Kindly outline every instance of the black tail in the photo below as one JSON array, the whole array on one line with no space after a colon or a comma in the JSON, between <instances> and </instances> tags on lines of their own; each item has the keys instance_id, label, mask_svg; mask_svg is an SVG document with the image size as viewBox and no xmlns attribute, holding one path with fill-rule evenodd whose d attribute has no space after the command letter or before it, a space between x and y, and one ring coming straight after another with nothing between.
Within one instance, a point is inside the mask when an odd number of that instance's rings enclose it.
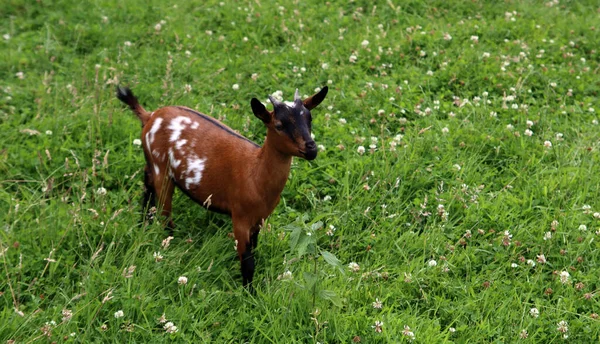
<instances>
[{"instance_id":1,"label":"black tail","mask_svg":"<svg viewBox=\"0 0 600 344\"><path fill-rule=\"evenodd\" d=\"M133 112L138 116L142 123L143 127L150 118L150 114L140 105L137 99L129 88L125 87L117 86L116 91L116 95L119 100L128 105Z\"/></svg>"}]
</instances>

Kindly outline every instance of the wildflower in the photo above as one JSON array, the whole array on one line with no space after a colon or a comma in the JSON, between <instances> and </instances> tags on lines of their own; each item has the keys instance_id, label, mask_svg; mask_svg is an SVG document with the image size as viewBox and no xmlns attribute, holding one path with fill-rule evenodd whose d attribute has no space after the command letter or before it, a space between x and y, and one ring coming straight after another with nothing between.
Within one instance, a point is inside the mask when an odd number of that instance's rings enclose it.
<instances>
[{"instance_id":1,"label":"wildflower","mask_svg":"<svg viewBox=\"0 0 600 344\"><path fill-rule=\"evenodd\" d=\"M360 270L360 266L356 262L352 262L348 264L348 268L353 272L358 272Z\"/></svg>"},{"instance_id":2,"label":"wildflower","mask_svg":"<svg viewBox=\"0 0 600 344\"><path fill-rule=\"evenodd\" d=\"M562 284L566 284L569 283L570 275L567 271L563 271L559 273L560 279L560 280Z\"/></svg>"},{"instance_id":3,"label":"wildflower","mask_svg":"<svg viewBox=\"0 0 600 344\"><path fill-rule=\"evenodd\" d=\"M205 34L211 36L213 33L211 30L205 30Z\"/></svg>"},{"instance_id":4,"label":"wildflower","mask_svg":"<svg viewBox=\"0 0 600 344\"><path fill-rule=\"evenodd\" d=\"M509 130L512 131L514 128L515 127L511 124L509 124L505 127Z\"/></svg>"},{"instance_id":5,"label":"wildflower","mask_svg":"<svg viewBox=\"0 0 600 344\"><path fill-rule=\"evenodd\" d=\"M101 187L97 189L96 193L101 196L105 195L107 194L107 190L103 187Z\"/></svg>"},{"instance_id":6,"label":"wildflower","mask_svg":"<svg viewBox=\"0 0 600 344\"><path fill-rule=\"evenodd\" d=\"M349 61L349 62L354 63L356 63L357 59L357 56L353 54L351 56L350 54Z\"/></svg>"},{"instance_id":7,"label":"wildflower","mask_svg":"<svg viewBox=\"0 0 600 344\"><path fill-rule=\"evenodd\" d=\"M476 43L478 42L479 37L475 35L474 35L470 37L471 40Z\"/></svg>"},{"instance_id":8,"label":"wildflower","mask_svg":"<svg viewBox=\"0 0 600 344\"><path fill-rule=\"evenodd\" d=\"M457 330L453 327L451 327L448 329L450 333L455 333L456 331Z\"/></svg>"},{"instance_id":9,"label":"wildflower","mask_svg":"<svg viewBox=\"0 0 600 344\"><path fill-rule=\"evenodd\" d=\"M367 48L368 44L369 46L369 42L368 40L364 40L361 42L361 46L364 48Z\"/></svg>"},{"instance_id":10,"label":"wildflower","mask_svg":"<svg viewBox=\"0 0 600 344\"><path fill-rule=\"evenodd\" d=\"M519 336L521 339L525 339L528 338L528 334L527 330L523 329L520 333Z\"/></svg>"},{"instance_id":11,"label":"wildflower","mask_svg":"<svg viewBox=\"0 0 600 344\"><path fill-rule=\"evenodd\" d=\"M411 341L415 339L415 335L414 334L411 330L409 326L405 325L404 324L404 329L402 333L405 336ZM383 326L383 323L382 324Z\"/></svg>"},{"instance_id":12,"label":"wildflower","mask_svg":"<svg viewBox=\"0 0 600 344\"><path fill-rule=\"evenodd\" d=\"M449 133L449 128L445 127L441 129L442 133L447 134L445 133Z\"/></svg>"},{"instance_id":13,"label":"wildflower","mask_svg":"<svg viewBox=\"0 0 600 344\"><path fill-rule=\"evenodd\" d=\"M124 317L124 312L122 310L118 310L118 311L114 313L114 317L116 318L120 318Z\"/></svg>"},{"instance_id":14,"label":"wildflower","mask_svg":"<svg viewBox=\"0 0 600 344\"><path fill-rule=\"evenodd\" d=\"M333 225L329 225L329 228L326 233L329 236L333 236L336 229Z\"/></svg>"},{"instance_id":15,"label":"wildflower","mask_svg":"<svg viewBox=\"0 0 600 344\"><path fill-rule=\"evenodd\" d=\"M550 148L552 147L552 145L551 141L545 140L547 141L544 141L543 145L545 146L543 147Z\"/></svg>"},{"instance_id":16,"label":"wildflower","mask_svg":"<svg viewBox=\"0 0 600 344\"><path fill-rule=\"evenodd\" d=\"M293 278L292 272L288 270L287 270L281 275L279 275L277 279L280 280L292 280Z\"/></svg>"},{"instance_id":17,"label":"wildflower","mask_svg":"<svg viewBox=\"0 0 600 344\"><path fill-rule=\"evenodd\" d=\"M552 237L552 233L550 232L546 232L544 235L543 239L546 240L550 240Z\"/></svg>"},{"instance_id":18,"label":"wildflower","mask_svg":"<svg viewBox=\"0 0 600 344\"><path fill-rule=\"evenodd\" d=\"M541 255L537 255L537 259L538 263L543 264L545 264L547 261L544 254L539 254Z\"/></svg>"},{"instance_id":19,"label":"wildflower","mask_svg":"<svg viewBox=\"0 0 600 344\"><path fill-rule=\"evenodd\" d=\"M134 139L133 141L133 145L137 146L141 146L142 143L140 139Z\"/></svg>"},{"instance_id":20,"label":"wildflower","mask_svg":"<svg viewBox=\"0 0 600 344\"><path fill-rule=\"evenodd\" d=\"M557 83L553 82L549 84L551 85L550 86L554 88L557 86Z\"/></svg>"},{"instance_id":21,"label":"wildflower","mask_svg":"<svg viewBox=\"0 0 600 344\"><path fill-rule=\"evenodd\" d=\"M170 243L170 241L175 237L171 236L168 236L167 238L163 240L161 246L165 249L169 247Z\"/></svg>"},{"instance_id":22,"label":"wildflower","mask_svg":"<svg viewBox=\"0 0 600 344\"><path fill-rule=\"evenodd\" d=\"M157 320L160 324L165 323L167 320L164 312Z\"/></svg>"},{"instance_id":23,"label":"wildflower","mask_svg":"<svg viewBox=\"0 0 600 344\"><path fill-rule=\"evenodd\" d=\"M332 199L330 195L326 195L323 199L324 202L330 201Z\"/></svg>"},{"instance_id":24,"label":"wildflower","mask_svg":"<svg viewBox=\"0 0 600 344\"><path fill-rule=\"evenodd\" d=\"M532 260L530 259L525 262L532 267L535 267L536 263Z\"/></svg>"},{"instance_id":25,"label":"wildflower","mask_svg":"<svg viewBox=\"0 0 600 344\"><path fill-rule=\"evenodd\" d=\"M189 279L185 276L180 276L178 279L178 283L179 285L183 285L187 284L188 280Z\"/></svg>"},{"instance_id":26,"label":"wildflower","mask_svg":"<svg viewBox=\"0 0 600 344\"><path fill-rule=\"evenodd\" d=\"M190 93L192 90L192 86L189 84L185 84L184 87L184 93Z\"/></svg>"},{"instance_id":27,"label":"wildflower","mask_svg":"<svg viewBox=\"0 0 600 344\"><path fill-rule=\"evenodd\" d=\"M9 41L11 37L10 34L5 34L4 33L3 38L8 41L8 39Z\"/></svg>"},{"instance_id":28,"label":"wildflower","mask_svg":"<svg viewBox=\"0 0 600 344\"><path fill-rule=\"evenodd\" d=\"M15 75L16 77L20 79L24 79L25 77L24 73L20 71L21 72L17 72Z\"/></svg>"},{"instance_id":29,"label":"wildflower","mask_svg":"<svg viewBox=\"0 0 600 344\"><path fill-rule=\"evenodd\" d=\"M431 76L433 76L434 72L433 74L433 71L429 70L426 72L426 75Z\"/></svg>"},{"instance_id":30,"label":"wildflower","mask_svg":"<svg viewBox=\"0 0 600 344\"><path fill-rule=\"evenodd\" d=\"M364 146L360 146L357 148L357 152L361 155L363 155L365 152L365 148Z\"/></svg>"},{"instance_id":31,"label":"wildflower","mask_svg":"<svg viewBox=\"0 0 600 344\"><path fill-rule=\"evenodd\" d=\"M454 168L458 171L462 170L461 169L461 166L458 164L454 164L453 167Z\"/></svg>"},{"instance_id":32,"label":"wildflower","mask_svg":"<svg viewBox=\"0 0 600 344\"><path fill-rule=\"evenodd\" d=\"M579 226L579 230L582 231L587 231L587 226L583 224Z\"/></svg>"},{"instance_id":33,"label":"wildflower","mask_svg":"<svg viewBox=\"0 0 600 344\"><path fill-rule=\"evenodd\" d=\"M155 260L155 262L159 262L163 260L163 256L159 253L161 252L155 252L154 251L153 256Z\"/></svg>"},{"instance_id":34,"label":"wildflower","mask_svg":"<svg viewBox=\"0 0 600 344\"><path fill-rule=\"evenodd\" d=\"M381 321L375 321L375 324L371 327L375 329L375 332L380 333L381 333L383 329L382 330L383 322Z\"/></svg>"},{"instance_id":35,"label":"wildflower","mask_svg":"<svg viewBox=\"0 0 600 344\"><path fill-rule=\"evenodd\" d=\"M65 309L63 309L62 312L62 321L64 322L69 321L72 317L73 314L71 310Z\"/></svg>"},{"instance_id":36,"label":"wildflower","mask_svg":"<svg viewBox=\"0 0 600 344\"><path fill-rule=\"evenodd\" d=\"M154 27L155 31L158 32L161 30L162 26L160 23L157 23Z\"/></svg>"},{"instance_id":37,"label":"wildflower","mask_svg":"<svg viewBox=\"0 0 600 344\"><path fill-rule=\"evenodd\" d=\"M375 301L375 302L372 303L373 308L377 309L381 309L382 307L382 303L377 297Z\"/></svg>"},{"instance_id":38,"label":"wildflower","mask_svg":"<svg viewBox=\"0 0 600 344\"><path fill-rule=\"evenodd\" d=\"M448 41L452 40L452 36L448 33L444 33L443 38L443 39Z\"/></svg>"},{"instance_id":39,"label":"wildflower","mask_svg":"<svg viewBox=\"0 0 600 344\"><path fill-rule=\"evenodd\" d=\"M558 331L564 334L564 333L568 332L568 323L566 321L562 320L557 325L557 331Z\"/></svg>"},{"instance_id":40,"label":"wildflower","mask_svg":"<svg viewBox=\"0 0 600 344\"><path fill-rule=\"evenodd\" d=\"M432 258L429 262L428 260L428 265L429 267L433 267L437 266L437 261L433 259Z\"/></svg>"},{"instance_id":41,"label":"wildflower","mask_svg":"<svg viewBox=\"0 0 600 344\"><path fill-rule=\"evenodd\" d=\"M346 124L347 122L345 118L340 118L339 120L340 124Z\"/></svg>"},{"instance_id":42,"label":"wildflower","mask_svg":"<svg viewBox=\"0 0 600 344\"><path fill-rule=\"evenodd\" d=\"M133 44L129 41L125 41L124 44L126 47L129 47Z\"/></svg>"},{"instance_id":43,"label":"wildflower","mask_svg":"<svg viewBox=\"0 0 600 344\"><path fill-rule=\"evenodd\" d=\"M322 70L323 68L324 70L329 68L329 64L327 63L322 63L321 66Z\"/></svg>"},{"instance_id":44,"label":"wildflower","mask_svg":"<svg viewBox=\"0 0 600 344\"><path fill-rule=\"evenodd\" d=\"M515 263L511 263L511 267L513 268L517 268L518 266L519 265Z\"/></svg>"},{"instance_id":45,"label":"wildflower","mask_svg":"<svg viewBox=\"0 0 600 344\"><path fill-rule=\"evenodd\" d=\"M167 322L163 327L167 333L174 333L178 332L178 328L171 322Z\"/></svg>"},{"instance_id":46,"label":"wildflower","mask_svg":"<svg viewBox=\"0 0 600 344\"><path fill-rule=\"evenodd\" d=\"M233 84L232 87L232 89L237 91L238 89L239 91L239 85L237 84Z\"/></svg>"},{"instance_id":47,"label":"wildflower","mask_svg":"<svg viewBox=\"0 0 600 344\"><path fill-rule=\"evenodd\" d=\"M538 309L534 307L535 308L531 308L529 312L530 316L532 316L534 318L538 318L540 313Z\"/></svg>"}]
</instances>

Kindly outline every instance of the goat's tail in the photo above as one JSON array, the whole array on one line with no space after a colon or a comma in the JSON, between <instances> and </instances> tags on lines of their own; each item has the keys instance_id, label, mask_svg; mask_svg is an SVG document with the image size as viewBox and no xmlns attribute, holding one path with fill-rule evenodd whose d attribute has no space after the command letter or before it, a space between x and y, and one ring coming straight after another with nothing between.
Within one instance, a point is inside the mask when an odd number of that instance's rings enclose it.
<instances>
[{"instance_id":1,"label":"goat's tail","mask_svg":"<svg viewBox=\"0 0 600 344\"><path fill-rule=\"evenodd\" d=\"M136 114L141 121L143 127L147 123L150 118L150 114L140 105L137 99L129 88L125 87L117 86L116 94L117 98L129 106L132 111Z\"/></svg>"}]
</instances>

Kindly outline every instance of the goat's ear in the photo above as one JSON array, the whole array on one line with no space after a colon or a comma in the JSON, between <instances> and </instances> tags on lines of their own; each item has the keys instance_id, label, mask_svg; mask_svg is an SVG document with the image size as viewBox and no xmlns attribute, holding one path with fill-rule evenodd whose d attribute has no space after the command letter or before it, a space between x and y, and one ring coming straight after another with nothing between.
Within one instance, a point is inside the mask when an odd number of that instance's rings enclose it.
<instances>
[{"instance_id":1,"label":"goat's ear","mask_svg":"<svg viewBox=\"0 0 600 344\"><path fill-rule=\"evenodd\" d=\"M319 92L307 98L303 101L304 105L307 109L311 110L317 106L323 101L326 96L328 92L328 87L324 86Z\"/></svg>"},{"instance_id":2,"label":"goat's ear","mask_svg":"<svg viewBox=\"0 0 600 344\"><path fill-rule=\"evenodd\" d=\"M262 102L255 98L252 98L251 103L252 110L255 116L260 119L263 123L267 124L269 123L271 119L271 115L270 113L263 104Z\"/></svg>"}]
</instances>

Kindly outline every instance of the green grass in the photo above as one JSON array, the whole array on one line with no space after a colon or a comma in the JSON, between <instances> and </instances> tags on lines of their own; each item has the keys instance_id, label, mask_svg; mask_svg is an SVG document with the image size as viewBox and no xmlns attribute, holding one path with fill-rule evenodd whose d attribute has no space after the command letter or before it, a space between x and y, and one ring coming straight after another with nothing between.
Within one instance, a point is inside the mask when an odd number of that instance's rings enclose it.
<instances>
[{"instance_id":1,"label":"green grass","mask_svg":"<svg viewBox=\"0 0 600 344\"><path fill-rule=\"evenodd\" d=\"M596 1L502 1L310 1L182 2L175 6L164 1L40 1L6 0L0 18L0 102L0 306L0 341L159 342L346 343L359 340L364 343L409 342L407 325L418 343L517 342L526 330L529 342L548 343L562 339L557 323L567 321L569 342L590 343L600 339L600 265L600 201L598 113L600 25ZM114 97L114 83L129 85L149 111L164 105L185 105L216 117L260 144L266 135L262 123L251 114L249 101L281 90L288 101L297 87L305 95L328 83L330 94L313 113L316 142L325 148L313 162L296 159L280 203L260 235L254 296L243 289L229 218L205 211L178 192L174 201L175 237L167 248L161 245L167 234L158 223L141 223L143 153L132 141L140 136L139 120ZM343 273L314 255L322 249L333 253L343 264ZM163 313L179 330L169 335L158 320ZM360 266L358 273L347 267L352 261ZM178 276L187 276L188 284L178 285ZM163 260L156 263L153 252L161 252ZM279 278L289 269L294 279ZM531 308L539 309L539 318L530 314ZM382 333L372 327L382 320ZM561 272L568 272L569 279L561 282ZM63 321L63 309L73 313ZM377 298L382 309L372 307Z\"/></svg>"}]
</instances>

